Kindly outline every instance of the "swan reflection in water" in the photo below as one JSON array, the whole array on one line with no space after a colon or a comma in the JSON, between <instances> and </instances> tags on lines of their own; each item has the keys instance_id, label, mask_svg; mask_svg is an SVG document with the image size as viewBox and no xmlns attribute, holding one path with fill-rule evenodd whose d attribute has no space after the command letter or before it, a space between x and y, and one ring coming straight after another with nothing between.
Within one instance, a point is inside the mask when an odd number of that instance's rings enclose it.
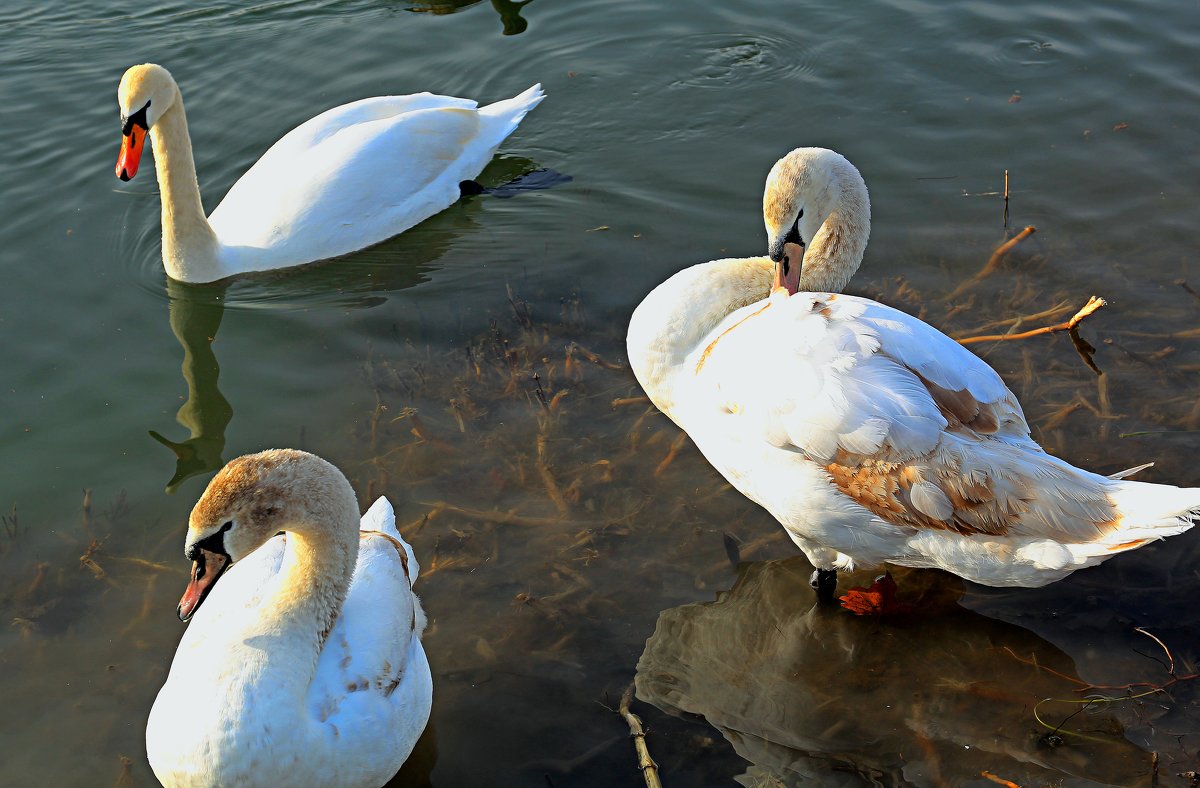
<instances>
[{"instance_id":1,"label":"swan reflection in water","mask_svg":"<svg viewBox=\"0 0 1200 788\"><path fill-rule=\"evenodd\" d=\"M224 465L225 430L232 418L233 409L218 387L219 365L212 347L225 311L224 299L229 284L203 285L190 285L167 279L170 327L184 351L182 371L188 392L187 399L176 415L177 422L190 431L190 436L182 441L173 441L154 430L148 431L151 437L169 449L176 457L175 473L166 485L166 492L174 493L185 480L193 476L219 469Z\"/></svg>"},{"instance_id":2,"label":"swan reflection in water","mask_svg":"<svg viewBox=\"0 0 1200 788\"><path fill-rule=\"evenodd\" d=\"M189 284L166 278L170 326L183 351L182 371L188 395L175 420L191 433L182 441L173 440L153 429L148 434L176 456L176 469L166 486L166 493L174 493L184 481L194 476L219 470L224 464L225 432L233 417L233 407L218 388L220 366L212 346L228 306L260 312L327 306L345 309L371 308L386 302L388 295L428 282L434 270L450 263L445 256L456 239L482 229L477 217L482 207L478 197L468 197L405 233L352 255L303 267L250 275L208 284ZM510 198L531 191L546 190L570 181L571 177L538 167L532 160L514 156L496 156L480 177L487 197Z\"/></svg>"},{"instance_id":3,"label":"swan reflection in water","mask_svg":"<svg viewBox=\"0 0 1200 788\"><path fill-rule=\"evenodd\" d=\"M703 716L753 765L736 779L744 785L991 785L983 772L1023 785L1057 783L1070 776L1111 784L1143 783L1151 770L1150 754L1126 740L1111 709L1098 704L1072 718L1055 739L1034 718L1034 707L1045 698L1079 699L1072 658L1030 631L959 607L961 582L934 570L899 570L896 574L905 600L917 602L917 613L891 618L859 617L833 605L812 604L809 563L800 557L747 565L736 585L712 602L688 604L662 612L637 666L636 696L670 714ZM1055 725L1081 706L1046 703L1039 710L1042 719Z\"/></svg>"},{"instance_id":4,"label":"swan reflection in water","mask_svg":"<svg viewBox=\"0 0 1200 788\"><path fill-rule=\"evenodd\" d=\"M503 27L503 35L516 35L526 31L529 22L521 16L522 9L534 0L491 0L491 5L500 17ZM456 13L481 2L481 0L433 0L426 2L415 2L406 9L418 13L431 13L435 15L443 15Z\"/></svg>"}]
</instances>

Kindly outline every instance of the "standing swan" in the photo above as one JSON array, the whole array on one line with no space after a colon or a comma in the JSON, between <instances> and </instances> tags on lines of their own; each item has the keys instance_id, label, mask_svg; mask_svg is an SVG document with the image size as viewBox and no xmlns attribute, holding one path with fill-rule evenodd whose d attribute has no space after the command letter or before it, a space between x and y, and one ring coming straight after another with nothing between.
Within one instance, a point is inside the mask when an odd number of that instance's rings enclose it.
<instances>
[{"instance_id":1,"label":"standing swan","mask_svg":"<svg viewBox=\"0 0 1200 788\"><path fill-rule=\"evenodd\" d=\"M832 596L838 570L887 562L916 567L937 567L992 586L1041 586L1153 540L1184 532L1200 514L1200 490L1108 478L1077 468L1044 452L1031 438L1019 402L993 369L950 338L918 319L868 299L838 294L860 265L869 232L870 209L866 187L856 168L840 154L820 148L798 148L777 162L768 175L763 203L770 257L716 260L680 271L652 291L632 314L627 341L631 367L656 406L688 433L705 456L733 486L774 515L816 568L813 583L822 596Z\"/></svg>"},{"instance_id":2,"label":"standing swan","mask_svg":"<svg viewBox=\"0 0 1200 788\"><path fill-rule=\"evenodd\" d=\"M386 240L449 206L460 197L460 183L478 176L499 145L545 96L537 83L516 97L479 108L474 101L425 93L370 98L335 107L303 123L275 143L233 186L208 219L204 216L181 93L170 73L160 65L142 64L127 69L118 88L123 137L115 174L125 182L135 177L147 133L152 139L162 203L162 257L169 277L198 284L248 272L271 270L336 257Z\"/></svg>"},{"instance_id":3,"label":"standing swan","mask_svg":"<svg viewBox=\"0 0 1200 788\"><path fill-rule=\"evenodd\" d=\"M234 459L215 476L191 513L184 555L193 560L192 578L178 607L181 620L195 615L179 646L166 681L151 710L146 735L148 759L157 778L166 785L309 786L380 786L399 770L427 723L432 701L432 677L419 637L427 621L411 586L419 570L411 550L396 529L391 505L381 496L359 522L356 496L341 471L317 456L294 450L271 450Z\"/></svg>"}]
</instances>

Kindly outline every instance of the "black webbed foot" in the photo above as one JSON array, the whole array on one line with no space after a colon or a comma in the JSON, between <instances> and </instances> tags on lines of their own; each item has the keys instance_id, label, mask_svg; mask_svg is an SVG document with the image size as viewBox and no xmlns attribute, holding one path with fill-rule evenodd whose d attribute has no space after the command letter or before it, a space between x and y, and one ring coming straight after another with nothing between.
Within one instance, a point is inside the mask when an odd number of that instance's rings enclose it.
<instances>
[{"instance_id":1,"label":"black webbed foot","mask_svg":"<svg viewBox=\"0 0 1200 788\"><path fill-rule=\"evenodd\" d=\"M460 190L460 197L471 196L482 194L488 191L483 185L473 180L465 180L460 182L459 186Z\"/></svg>"},{"instance_id":2,"label":"black webbed foot","mask_svg":"<svg viewBox=\"0 0 1200 788\"><path fill-rule=\"evenodd\" d=\"M810 577L810 585L815 591L819 601L831 603L835 598L837 583L837 573L835 569L816 569Z\"/></svg>"}]
</instances>

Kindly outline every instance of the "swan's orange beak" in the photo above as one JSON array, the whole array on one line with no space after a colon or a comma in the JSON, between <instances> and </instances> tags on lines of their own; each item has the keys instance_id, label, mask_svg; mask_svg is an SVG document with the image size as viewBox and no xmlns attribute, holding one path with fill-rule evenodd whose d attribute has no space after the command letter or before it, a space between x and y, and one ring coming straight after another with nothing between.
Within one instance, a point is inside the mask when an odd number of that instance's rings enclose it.
<instances>
[{"instance_id":1,"label":"swan's orange beak","mask_svg":"<svg viewBox=\"0 0 1200 788\"><path fill-rule=\"evenodd\" d=\"M804 247L799 244L788 242L783 245L782 258L776 262L774 277L772 287L772 292L777 289L784 289L788 295L794 295L798 290L799 280L803 261Z\"/></svg>"},{"instance_id":2,"label":"swan's orange beak","mask_svg":"<svg viewBox=\"0 0 1200 788\"><path fill-rule=\"evenodd\" d=\"M130 124L128 133L123 135L121 147L115 169L117 177L123 181L129 181L136 175L138 168L146 136L148 130L136 124Z\"/></svg>"},{"instance_id":3,"label":"swan's orange beak","mask_svg":"<svg viewBox=\"0 0 1200 788\"><path fill-rule=\"evenodd\" d=\"M200 548L196 550L190 581L177 608L178 615L181 621L188 621L200 605L220 576L231 563L228 556Z\"/></svg>"}]
</instances>

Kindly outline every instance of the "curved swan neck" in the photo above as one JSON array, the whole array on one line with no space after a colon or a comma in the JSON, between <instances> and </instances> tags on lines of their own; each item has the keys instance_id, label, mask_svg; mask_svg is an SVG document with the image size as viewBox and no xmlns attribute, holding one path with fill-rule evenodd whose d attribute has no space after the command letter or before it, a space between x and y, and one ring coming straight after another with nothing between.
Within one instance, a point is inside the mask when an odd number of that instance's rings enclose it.
<instances>
[{"instance_id":1,"label":"curved swan neck","mask_svg":"<svg viewBox=\"0 0 1200 788\"><path fill-rule=\"evenodd\" d=\"M841 292L861 265L870 231L870 209L867 188L858 170L848 160L835 153L829 164L831 178L827 192L821 195L824 209L817 213L826 217L805 250L798 289L807 292Z\"/></svg>"},{"instance_id":2,"label":"curved swan neck","mask_svg":"<svg viewBox=\"0 0 1200 788\"><path fill-rule=\"evenodd\" d=\"M784 245L798 233L800 242L807 242L802 259L798 290L810 292L839 292L845 287L861 263L870 230L870 206L866 186L858 170L840 154L826 148L797 148L776 162L768 174L763 199L763 214L770 254L777 260L781 259Z\"/></svg>"},{"instance_id":3,"label":"curved swan neck","mask_svg":"<svg viewBox=\"0 0 1200 788\"><path fill-rule=\"evenodd\" d=\"M182 98L176 87L175 99L150 130L161 198L162 250L164 266L169 276L179 281L208 282L228 276L218 261L219 242L204 213Z\"/></svg>"},{"instance_id":4,"label":"curved swan neck","mask_svg":"<svg viewBox=\"0 0 1200 788\"><path fill-rule=\"evenodd\" d=\"M317 675L317 665L327 637L342 609L359 551L358 523L321 523L319 528L289 527L284 537L287 541L275 591L263 600L262 611L251 633L246 633L244 642L269 661L263 668L269 673L272 691L289 703L304 704L310 686Z\"/></svg>"},{"instance_id":5,"label":"curved swan neck","mask_svg":"<svg viewBox=\"0 0 1200 788\"><path fill-rule=\"evenodd\" d=\"M287 544L281 574L282 578L276 608L295 620L298 626L313 624L312 631L318 634L322 642L338 616L353 574L358 552L357 514L345 518L334 528L324 524L320 530L299 529L289 530L286 535Z\"/></svg>"},{"instance_id":6,"label":"curved swan neck","mask_svg":"<svg viewBox=\"0 0 1200 788\"><path fill-rule=\"evenodd\" d=\"M731 312L768 297L775 265L767 257L724 259L701 264L680 271L654 289L637 308L631 317L627 340L628 357L636 377L658 408L669 415L673 403L669 400L667 378L711 331Z\"/></svg>"}]
</instances>

